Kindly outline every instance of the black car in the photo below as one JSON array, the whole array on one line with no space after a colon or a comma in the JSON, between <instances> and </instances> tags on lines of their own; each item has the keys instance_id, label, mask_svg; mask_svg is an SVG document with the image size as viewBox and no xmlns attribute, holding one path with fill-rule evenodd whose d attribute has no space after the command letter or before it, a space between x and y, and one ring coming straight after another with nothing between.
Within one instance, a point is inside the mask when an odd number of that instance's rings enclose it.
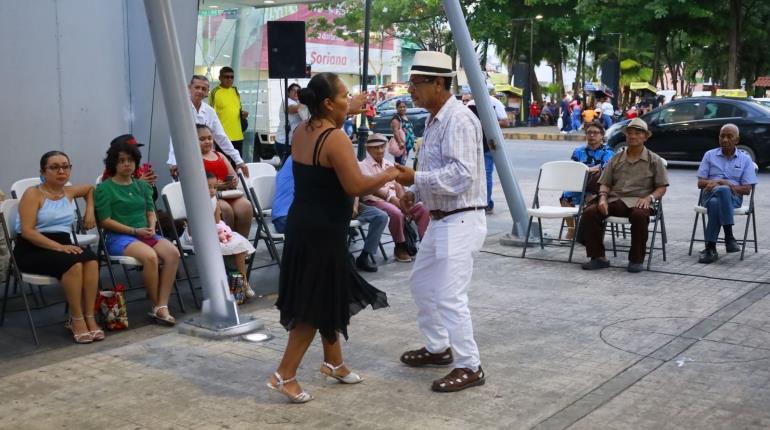
<instances>
[{"instance_id":1,"label":"black car","mask_svg":"<svg viewBox=\"0 0 770 430\"><path fill-rule=\"evenodd\" d=\"M403 95L384 100L375 106L376 114L370 126L374 133L380 133L389 137L393 135L390 126L391 121L396 112L396 103L400 100L405 101L407 106L407 116L414 126L415 137L422 137L425 126L425 122L429 114L427 110L415 106L410 95Z\"/></svg>"},{"instance_id":2,"label":"black car","mask_svg":"<svg viewBox=\"0 0 770 430\"><path fill-rule=\"evenodd\" d=\"M740 134L739 149L746 151L761 168L770 165L770 108L754 101L716 97L694 97L672 101L642 116L647 123L652 135L646 143L647 148L670 161L700 162L706 151L719 146L718 139L720 128L727 123L732 123L739 127ZM625 120L611 126L606 133L608 145L616 151L626 145L623 128L630 120Z\"/></svg>"}]
</instances>

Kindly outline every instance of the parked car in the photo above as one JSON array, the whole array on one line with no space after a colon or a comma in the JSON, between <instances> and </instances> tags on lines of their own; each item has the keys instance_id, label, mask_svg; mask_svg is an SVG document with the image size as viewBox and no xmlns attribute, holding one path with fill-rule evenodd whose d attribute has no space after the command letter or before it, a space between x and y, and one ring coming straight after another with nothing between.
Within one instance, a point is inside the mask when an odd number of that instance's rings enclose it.
<instances>
[{"instance_id":1,"label":"parked car","mask_svg":"<svg viewBox=\"0 0 770 430\"><path fill-rule=\"evenodd\" d=\"M718 97L697 97L676 100L657 108L641 117L648 125L652 135L646 144L647 148L670 161L700 162L705 152L719 146L718 139L720 128L727 123L732 123L739 127L740 134L739 149L746 151L761 168L770 165L770 108L756 101ZM629 121L625 120L612 125L606 132L608 145L616 151L626 145L623 129Z\"/></svg>"},{"instance_id":2,"label":"parked car","mask_svg":"<svg viewBox=\"0 0 770 430\"><path fill-rule=\"evenodd\" d=\"M415 106L410 95L403 95L387 99L375 105L376 115L370 125L370 129L375 133L380 133L388 137L392 136L392 131L389 124L396 113L396 102L403 99L407 105L407 116L413 124L416 137L422 137L425 126L425 122L429 114L427 110Z\"/></svg>"}]
</instances>

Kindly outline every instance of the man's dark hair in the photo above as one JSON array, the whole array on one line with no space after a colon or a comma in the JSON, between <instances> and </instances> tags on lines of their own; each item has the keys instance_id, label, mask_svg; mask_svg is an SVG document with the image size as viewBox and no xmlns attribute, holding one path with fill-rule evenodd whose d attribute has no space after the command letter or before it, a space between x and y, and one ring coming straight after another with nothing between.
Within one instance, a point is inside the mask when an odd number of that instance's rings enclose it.
<instances>
[{"instance_id":1,"label":"man's dark hair","mask_svg":"<svg viewBox=\"0 0 770 430\"><path fill-rule=\"evenodd\" d=\"M138 168L141 160L141 153L136 145L122 142L110 146L107 152L106 157L104 160L105 168L109 177L111 177L115 175L121 152L131 157L135 164L135 169Z\"/></svg>"},{"instance_id":2,"label":"man's dark hair","mask_svg":"<svg viewBox=\"0 0 770 430\"><path fill-rule=\"evenodd\" d=\"M225 66L220 69L219 73L220 77L223 73L225 73L229 72L234 74L234 70L230 67L229 66Z\"/></svg>"},{"instance_id":3,"label":"man's dark hair","mask_svg":"<svg viewBox=\"0 0 770 430\"><path fill-rule=\"evenodd\" d=\"M44 172L45 169L47 164L48 159L54 156L63 156L67 158L67 162L70 163L70 159L68 155L65 153L61 151L55 150L47 152L41 157L40 162L40 172Z\"/></svg>"},{"instance_id":4,"label":"man's dark hair","mask_svg":"<svg viewBox=\"0 0 770 430\"><path fill-rule=\"evenodd\" d=\"M443 79L444 86L443 84L443 86L445 90L451 90L452 82L452 77L439 77Z\"/></svg>"},{"instance_id":5,"label":"man's dark hair","mask_svg":"<svg viewBox=\"0 0 770 430\"><path fill-rule=\"evenodd\" d=\"M200 75L193 75L190 81L190 85L192 85L193 81L197 80L201 80L207 82L209 82L208 78L206 76Z\"/></svg>"}]
</instances>

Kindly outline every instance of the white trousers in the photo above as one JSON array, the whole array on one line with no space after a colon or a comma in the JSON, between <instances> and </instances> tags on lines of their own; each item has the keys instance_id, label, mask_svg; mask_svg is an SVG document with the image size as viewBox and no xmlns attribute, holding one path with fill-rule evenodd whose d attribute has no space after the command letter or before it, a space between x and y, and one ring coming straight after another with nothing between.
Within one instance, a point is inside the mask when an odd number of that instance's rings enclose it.
<instances>
[{"instance_id":1,"label":"white trousers","mask_svg":"<svg viewBox=\"0 0 770 430\"><path fill-rule=\"evenodd\" d=\"M431 220L420 245L410 277L411 291L418 309L417 322L426 342L425 347L431 353L443 352L447 347L452 347L455 358L455 367L477 370L480 364L479 351L473 335L473 329L468 303L468 291L472 275L474 254L481 249L487 233L485 214L483 210L456 213L438 221Z\"/></svg>"}]
</instances>

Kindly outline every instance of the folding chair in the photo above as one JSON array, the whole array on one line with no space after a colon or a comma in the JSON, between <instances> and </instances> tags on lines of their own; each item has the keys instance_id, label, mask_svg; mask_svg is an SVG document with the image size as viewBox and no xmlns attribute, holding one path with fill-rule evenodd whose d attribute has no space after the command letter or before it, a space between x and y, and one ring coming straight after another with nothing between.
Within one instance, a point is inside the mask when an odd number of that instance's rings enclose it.
<instances>
[{"instance_id":1,"label":"folding chair","mask_svg":"<svg viewBox=\"0 0 770 430\"><path fill-rule=\"evenodd\" d=\"M270 176L274 177L277 175L277 171L273 165L263 162L258 162L254 163L245 163L249 171L249 178L245 177L241 171L237 172L239 179L238 189L244 192L247 199L253 204L251 200L251 193L246 191L249 187L249 182L250 178L260 176Z\"/></svg>"},{"instance_id":2,"label":"folding chair","mask_svg":"<svg viewBox=\"0 0 770 430\"><path fill-rule=\"evenodd\" d=\"M275 191L275 175L259 176L252 175L249 179L247 189L250 196L253 210L253 214L257 224L257 230L254 239L254 247L257 248L259 241L263 240L273 260L280 266L280 256L276 247L276 243L283 242L284 238L283 234L273 232L269 221L267 219L271 214L271 209ZM247 273L251 273L256 252L250 258Z\"/></svg>"},{"instance_id":3,"label":"folding chair","mask_svg":"<svg viewBox=\"0 0 770 430\"><path fill-rule=\"evenodd\" d=\"M650 221L653 225L651 232L652 236L647 251L647 264L646 269L650 270L652 256L654 250L661 250L663 262L667 259L666 254L667 234L665 224L665 217L663 207L663 199L661 198L652 205L653 214ZM630 219L626 217L622 217L608 216L605 221L605 230L608 223L611 229L611 233L613 250L613 255L617 258L617 248L625 249L627 246L620 246L616 244L616 236L620 234L622 228L622 235L625 237L626 226L631 224ZM660 230L661 238L661 247L655 247L656 237ZM661 159L665 167L667 167L667 160L662 158ZM621 226L620 230L617 226Z\"/></svg>"},{"instance_id":4,"label":"folding chair","mask_svg":"<svg viewBox=\"0 0 770 430\"><path fill-rule=\"evenodd\" d=\"M30 291L34 297L33 285L38 287L54 285L59 283L57 279L49 276L26 273L20 271L14 256L13 250L17 237L15 229L16 220L18 216L18 211L19 199L11 199L0 202L0 211L2 215L0 219L2 226L5 242L10 255L10 269L6 278L2 309L0 316L0 325L3 324L7 304L11 273L13 273L15 284L21 286L21 295L24 301L25 309L32 333L35 345L39 345L39 341L26 292L24 285L30 285Z\"/></svg>"},{"instance_id":5,"label":"folding chair","mask_svg":"<svg viewBox=\"0 0 770 430\"><path fill-rule=\"evenodd\" d=\"M161 196L166 210L174 223L178 221L187 221L186 211L180 182L172 182L163 187L161 191ZM185 258L194 254L194 248L191 244L183 243L175 228L171 228L172 241L179 251L183 270L185 274L185 279L188 283L196 307L200 309L200 303L195 292L191 279L190 271Z\"/></svg>"},{"instance_id":6,"label":"folding chair","mask_svg":"<svg viewBox=\"0 0 770 430\"><path fill-rule=\"evenodd\" d=\"M533 218L537 218L540 225L540 248L544 249L542 225L542 218L562 220L567 217L574 217L576 228L575 233L570 241L570 251L568 261L571 262L573 254L575 242L579 232L580 218L583 211L585 196L585 190L588 174L588 168L585 164L573 161L554 161L543 164L540 169L532 207L527 209L529 219L522 256L525 259ZM540 191L581 192L580 203L578 207L569 207L540 205Z\"/></svg>"},{"instance_id":7,"label":"folding chair","mask_svg":"<svg viewBox=\"0 0 770 430\"><path fill-rule=\"evenodd\" d=\"M348 234L348 249L351 244L360 241L365 241L367 237L366 233L363 227L369 223L363 223L359 220L355 219L351 219L349 226L349 229L355 229L360 234L360 239L355 239L352 234ZM382 242L379 240L378 246L383 258L386 262L388 258ZM376 263L373 255L369 255L372 263Z\"/></svg>"},{"instance_id":8,"label":"folding chair","mask_svg":"<svg viewBox=\"0 0 770 430\"><path fill-rule=\"evenodd\" d=\"M754 199L755 189L756 185L752 185L750 195L744 197L742 207L734 209L734 216L747 216L741 248L740 260L744 260L744 255L747 242L754 243L755 253L759 252L758 251L755 208ZM697 204L694 208L695 215L688 255L692 255L692 251L694 242L705 242L706 217L707 211L703 201L704 190L701 189L699 195ZM702 222L703 235L704 239L696 239L695 235L697 228L699 215ZM753 239L747 239L750 224L751 222L753 233ZM724 243L724 239L718 239L716 243ZM755 172L758 172L758 165L754 163ZM746 197L748 197L748 203L746 203Z\"/></svg>"}]
</instances>

